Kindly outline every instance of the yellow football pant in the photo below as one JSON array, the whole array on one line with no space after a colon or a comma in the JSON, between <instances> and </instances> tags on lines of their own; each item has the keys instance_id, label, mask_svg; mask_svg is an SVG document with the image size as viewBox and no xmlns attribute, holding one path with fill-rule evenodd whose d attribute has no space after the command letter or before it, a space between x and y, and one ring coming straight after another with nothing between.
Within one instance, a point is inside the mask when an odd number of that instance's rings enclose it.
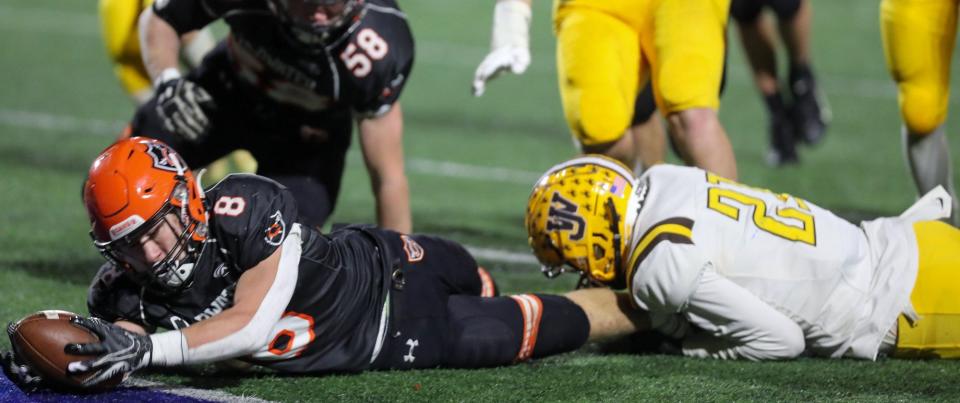
<instances>
[{"instance_id":1,"label":"yellow football pant","mask_svg":"<svg viewBox=\"0 0 960 403\"><path fill-rule=\"evenodd\" d=\"M114 65L114 71L125 91L132 96L146 90L150 89L151 83L147 72L142 62L138 35L137 22L140 14L153 0L99 0L99 11L102 37L109 56Z\"/></svg>"},{"instance_id":2,"label":"yellow football pant","mask_svg":"<svg viewBox=\"0 0 960 403\"><path fill-rule=\"evenodd\" d=\"M903 121L911 134L930 134L945 121L948 109L950 61L956 36L958 0L882 0L880 9L881 29L886 60L891 74L898 86L898 100Z\"/></svg>"},{"instance_id":3,"label":"yellow football pant","mask_svg":"<svg viewBox=\"0 0 960 403\"><path fill-rule=\"evenodd\" d=\"M899 319L897 347L894 356L900 358L960 358L960 230L940 221L925 221L914 224L914 230L917 238L919 255L919 264L917 281L911 294L911 301L915 310L920 316L920 320L912 326L902 315Z\"/></svg>"},{"instance_id":4,"label":"yellow football pant","mask_svg":"<svg viewBox=\"0 0 960 403\"><path fill-rule=\"evenodd\" d=\"M568 125L579 142L587 146L611 143L619 139L630 125L636 96L648 79L652 81L658 108L665 115L693 108L719 108L719 90L723 71L726 24L730 0L556 0L554 4L554 23L557 40L558 79L562 104Z\"/></svg>"}]
</instances>

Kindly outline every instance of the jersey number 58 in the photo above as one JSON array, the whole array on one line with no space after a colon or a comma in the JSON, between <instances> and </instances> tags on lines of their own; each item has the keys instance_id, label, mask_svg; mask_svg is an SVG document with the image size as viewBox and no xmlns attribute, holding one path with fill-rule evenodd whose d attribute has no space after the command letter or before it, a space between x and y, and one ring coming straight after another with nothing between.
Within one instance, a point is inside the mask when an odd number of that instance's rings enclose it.
<instances>
[{"instance_id":1,"label":"jersey number 58","mask_svg":"<svg viewBox=\"0 0 960 403\"><path fill-rule=\"evenodd\" d=\"M367 76L372 70L372 60L379 60L386 56L389 50L389 46L385 40L373 30L369 28L365 28L358 33L355 43L349 43L340 56L346 67L351 71L353 75L359 78Z\"/></svg>"}]
</instances>

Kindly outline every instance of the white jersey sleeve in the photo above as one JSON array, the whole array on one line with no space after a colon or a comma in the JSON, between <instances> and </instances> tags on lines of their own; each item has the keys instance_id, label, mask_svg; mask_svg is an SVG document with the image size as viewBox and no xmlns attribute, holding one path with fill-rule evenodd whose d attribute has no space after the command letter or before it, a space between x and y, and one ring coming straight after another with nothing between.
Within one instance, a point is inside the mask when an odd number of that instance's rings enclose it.
<instances>
[{"instance_id":1,"label":"white jersey sleeve","mask_svg":"<svg viewBox=\"0 0 960 403\"><path fill-rule=\"evenodd\" d=\"M690 323L700 330L685 337L682 342L683 355L704 358L766 360L787 359L796 357L804 351L805 343L802 329L791 319L758 298L750 292L716 273L712 268L708 268L700 278L697 289L689 299L685 314Z\"/></svg>"}]
</instances>

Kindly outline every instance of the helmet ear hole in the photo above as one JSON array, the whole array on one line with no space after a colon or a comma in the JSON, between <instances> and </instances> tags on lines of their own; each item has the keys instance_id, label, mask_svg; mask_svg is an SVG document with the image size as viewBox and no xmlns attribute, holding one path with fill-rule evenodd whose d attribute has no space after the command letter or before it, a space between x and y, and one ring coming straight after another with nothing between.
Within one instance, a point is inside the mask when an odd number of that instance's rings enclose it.
<instances>
[{"instance_id":1,"label":"helmet ear hole","mask_svg":"<svg viewBox=\"0 0 960 403\"><path fill-rule=\"evenodd\" d=\"M605 255L605 252L603 248L598 244L594 244L593 246L593 250L594 258L600 260L598 259L603 259Z\"/></svg>"}]
</instances>

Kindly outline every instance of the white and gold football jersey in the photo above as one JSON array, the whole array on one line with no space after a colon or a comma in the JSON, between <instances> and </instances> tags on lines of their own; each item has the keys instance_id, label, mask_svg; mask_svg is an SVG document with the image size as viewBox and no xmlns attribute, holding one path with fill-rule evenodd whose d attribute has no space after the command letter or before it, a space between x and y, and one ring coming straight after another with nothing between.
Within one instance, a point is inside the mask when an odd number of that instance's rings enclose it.
<instances>
[{"instance_id":1,"label":"white and gold football jersey","mask_svg":"<svg viewBox=\"0 0 960 403\"><path fill-rule=\"evenodd\" d=\"M662 165L651 168L640 179L627 218L630 251L626 266L628 285L638 306L651 312L655 327L684 337L684 354L703 357L760 359L789 358L803 352L830 357L849 356L875 360L880 343L901 312L909 309L910 295L917 273L917 247L911 224L916 219L937 219L943 208L910 209L924 213L876 220L857 226L804 199L739 184L696 168ZM676 320L694 325L685 332Z\"/></svg>"}]
</instances>

